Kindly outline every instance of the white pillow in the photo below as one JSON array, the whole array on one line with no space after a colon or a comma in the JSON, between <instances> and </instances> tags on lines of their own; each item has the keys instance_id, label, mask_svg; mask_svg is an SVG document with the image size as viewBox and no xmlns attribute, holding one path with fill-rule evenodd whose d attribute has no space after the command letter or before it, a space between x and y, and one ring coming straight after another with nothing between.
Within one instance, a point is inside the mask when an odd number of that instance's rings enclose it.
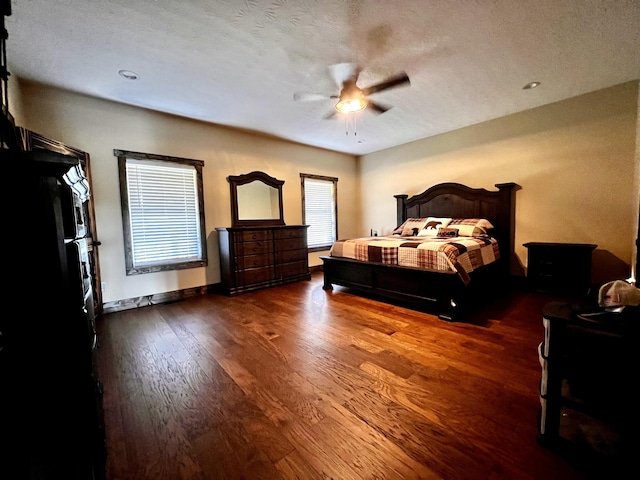
<instances>
[{"instance_id":1,"label":"white pillow","mask_svg":"<svg viewBox=\"0 0 640 480\"><path fill-rule=\"evenodd\" d=\"M425 224L423 228L419 231L418 236L429 237L433 237L437 236L439 228L446 228L453 219L449 217L428 217Z\"/></svg>"}]
</instances>

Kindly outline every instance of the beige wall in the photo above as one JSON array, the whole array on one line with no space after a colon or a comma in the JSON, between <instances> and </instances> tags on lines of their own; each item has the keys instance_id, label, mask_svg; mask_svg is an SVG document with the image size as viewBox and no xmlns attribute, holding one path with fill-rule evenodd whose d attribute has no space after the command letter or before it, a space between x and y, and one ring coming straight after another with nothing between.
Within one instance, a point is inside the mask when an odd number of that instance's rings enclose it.
<instances>
[{"instance_id":1,"label":"beige wall","mask_svg":"<svg viewBox=\"0 0 640 480\"><path fill-rule=\"evenodd\" d=\"M636 205L636 210L634 216L634 230L637 234L635 240L632 239L632 248L634 252L634 257L632 263L633 274L631 279L636 282L636 285L640 285L640 271L636 268L638 264L638 247L640 247L640 219L640 88L639 86L637 101L636 142L634 178L634 189L632 197L638 199Z\"/></svg>"},{"instance_id":2,"label":"beige wall","mask_svg":"<svg viewBox=\"0 0 640 480\"><path fill-rule=\"evenodd\" d=\"M9 112L14 118L17 125L22 124L24 118L23 109L23 97L21 85L19 79L10 75L8 85L9 107ZM11 72L11 66L8 64L8 71Z\"/></svg>"},{"instance_id":3,"label":"beige wall","mask_svg":"<svg viewBox=\"0 0 640 480\"><path fill-rule=\"evenodd\" d=\"M103 281L107 284L103 301L108 302L218 283L220 279L218 248L216 227L230 226L230 208L229 185L225 177L260 170L285 182L283 187L284 215L286 224L300 224L302 220L300 180L300 173L338 177L340 231L349 236L357 235L353 220L358 218L356 191L356 162L354 157L259 136L50 88L23 82L22 89L24 112L20 125L90 153L93 182L93 195L100 248L100 267ZM113 154L114 149L135 151L203 160L206 228L209 267L131 276L125 276L123 232L118 178L117 159ZM320 264L317 253L310 257L310 265Z\"/></svg>"},{"instance_id":4,"label":"beige wall","mask_svg":"<svg viewBox=\"0 0 640 480\"><path fill-rule=\"evenodd\" d=\"M493 189L496 183L515 182L521 187L516 194L516 222L515 239L516 253L521 265L515 265L512 273L523 275L528 253L522 244L532 241L590 243L599 245L594 257L594 281L628 277L634 253L634 242L637 232L638 192L636 183L639 173L636 145L638 82L631 82L610 88L361 157L359 164L362 204L362 234L374 228L386 234L396 225L395 194L417 194L440 182L457 182L471 186Z\"/></svg>"},{"instance_id":5,"label":"beige wall","mask_svg":"<svg viewBox=\"0 0 640 480\"><path fill-rule=\"evenodd\" d=\"M527 251L521 244L531 241L594 243L599 246L594 256L594 282L627 276L633 259L638 217L640 163L636 137L640 138L638 122L638 83L632 82L354 159L349 156L263 137L23 82L10 91L18 124L89 152L91 159L103 281L107 283L103 301L107 302L216 283L220 280L215 227L230 225L229 187L225 177L260 170L284 180L284 211L286 224L301 223L300 172L338 177L339 233L341 238L367 234L371 228L387 234L396 224L394 193L416 194L437 183L451 181L492 189L496 183L515 182L521 187L516 194L516 253L521 265L514 265L513 274L524 275ZM122 229L117 166L114 148L205 160L204 181L209 261L207 268L131 276L125 276ZM310 265L320 265L318 253L310 255Z\"/></svg>"}]
</instances>

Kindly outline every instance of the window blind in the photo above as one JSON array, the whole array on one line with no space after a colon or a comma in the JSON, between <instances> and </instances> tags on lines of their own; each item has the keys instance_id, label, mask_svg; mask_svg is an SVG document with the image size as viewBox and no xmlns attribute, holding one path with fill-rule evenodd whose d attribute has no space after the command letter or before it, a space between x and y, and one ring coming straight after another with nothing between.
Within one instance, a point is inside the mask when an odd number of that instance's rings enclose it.
<instances>
[{"instance_id":1,"label":"window blind","mask_svg":"<svg viewBox=\"0 0 640 480\"><path fill-rule=\"evenodd\" d=\"M186 262L202 259L202 253L196 168L192 166L175 163L127 159L126 165L133 267L149 265Z\"/></svg>"},{"instance_id":2,"label":"window blind","mask_svg":"<svg viewBox=\"0 0 640 480\"><path fill-rule=\"evenodd\" d=\"M333 181L322 180L311 178L304 178L304 191L305 217L304 221L309 227L307 233L308 248L321 247L330 245L336 241L336 219L335 196L335 185Z\"/></svg>"}]
</instances>

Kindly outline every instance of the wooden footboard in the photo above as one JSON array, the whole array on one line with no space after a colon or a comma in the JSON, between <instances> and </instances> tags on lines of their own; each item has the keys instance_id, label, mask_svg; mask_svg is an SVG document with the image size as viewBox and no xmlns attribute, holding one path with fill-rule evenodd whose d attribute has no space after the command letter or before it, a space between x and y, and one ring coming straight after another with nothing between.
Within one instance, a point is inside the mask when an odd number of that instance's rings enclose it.
<instances>
[{"instance_id":1,"label":"wooden footboard","mask_svg":"<svg viewBox=\"0 0 640 480\"><path fill-rule=\"evenodd\" d=\"M497 285L495 275L499 274L498 269L486 265L486 270L472 272L472 282L466 286L457 274L365 262L338 257L322 256L324 275L323 289L332 290L335 284L388 299L393 299L414 304L438 315L440 319L451 321L460 321L478 299L489 292L485 292L483 287L490 285Z\"/></svg>"}]
</instances>

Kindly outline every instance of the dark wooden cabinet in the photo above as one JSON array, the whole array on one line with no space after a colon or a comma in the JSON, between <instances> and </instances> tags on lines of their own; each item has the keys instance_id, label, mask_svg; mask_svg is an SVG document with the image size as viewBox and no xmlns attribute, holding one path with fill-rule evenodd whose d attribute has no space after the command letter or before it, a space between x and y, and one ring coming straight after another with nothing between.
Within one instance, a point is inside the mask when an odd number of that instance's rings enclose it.
<instances>
[{"instance_id":1,"label":"dark wooden cabinet","mask_svg":"<svg viewBox=\"0 0 640 480\"><path fill-rule=\"evenodd\" d=\"M541 367L540 396L541 407L538 428L538 441L543 445L569 453L584 451L594 460L611 461L620 466L627 461L632 462L638 449L637 428L639 417L637 413L634 376L640 357L637 347L640 331L637 319L638 307L628 307L628 311L620 313L610 313L575 303L551 302L543 308L543 319L544 337L539 346L539 358ZM617 478L613 471L607 470L607 478Z\"/></svg>"},{"instance_id":2,"label":"dark wooden cabinet","mask_svg":"<svg viewBox=\"0 0 640 480\"><path fill-rule=\"evenodd\" d=\"M598 246L593 244L564 243L530 242L523 245L528 249L527 277L530 288L536 291L574 297L586 297L591 286L592 251Z\"/></svg>"},{"instance_id":3,"label":"dark wooden cabinet","mask_svg":"<svg viewBox=\"0 0 640 480\"><path fill-rule=\"evenodd\" d=\"M100 244L97 234L94 207L92 197L90 193L81 205L85 226L84 236L86 240L86 255L88 259L90 272L89 278L92 285L92 307L96 318L102 314L102 295L99 262L99 255L98 248ZM76 158L84 176L89 190L92 190L92 182L89 153L69 145L42 135L36 132L20 127L16 127L20 149L28 152L42 150L55 152Z\"/></svg>"},{"instance_id":4,"label":"dark wooden cabinet","mask_svg":"<svg viewBox=\"0 0 640 480\"><path fill-rule=\"evenodd\" d=\"M0 432L3 447L0 478L33 479L103 479L106 452L102 406L102 394L95 360L97 340L94 320L92 284L82 197L77 192L86 188L86 180L82 176L77 158L44 150L5 152L3 197L7 261L7 280L2 288L6 311L0 318L0 402Z\"/></svg>"},{"instance_id":5,"label":"dark wooden cabinet","mask_svg":"<svg viewBox=\"0 0 640 480\"><path fill-rule=\"evenodd\" d=\"M275 226L218 228L221 270L221 282L224 292L231 295L297 281L310 279L306 233L308 226L304 225L286 226Z\"/></svg>"}]
</instances>

